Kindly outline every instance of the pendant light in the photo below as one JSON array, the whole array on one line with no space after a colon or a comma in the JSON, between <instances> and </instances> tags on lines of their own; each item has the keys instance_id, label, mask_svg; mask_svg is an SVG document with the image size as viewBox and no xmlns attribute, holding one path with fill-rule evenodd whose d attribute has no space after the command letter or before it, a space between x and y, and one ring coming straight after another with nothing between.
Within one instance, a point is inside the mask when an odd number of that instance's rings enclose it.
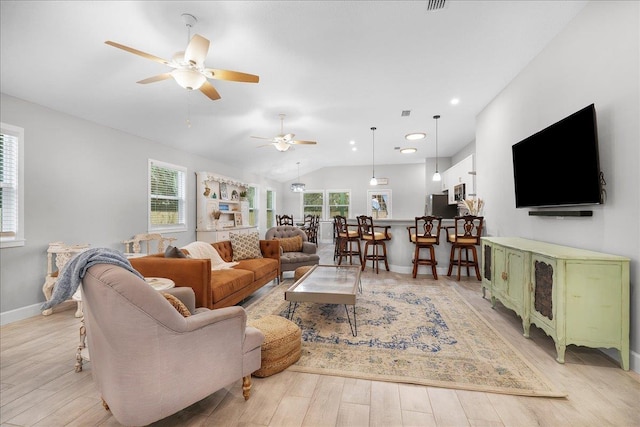
<instances>
[{"instance_id":1,"label":"pendant light","mask_svg":"<svg viewBox=\"0 0 640 427\"><path fill-rule=\"evenodd\" d=\"M300 182L300 172L299 168L300 162L297 162L298 168L298 182L295 182L291 184L290 188L292 192L304 192L305 190L305 184Z\"/></svg>"},{"instance_id":2,"label":"pendant light","mask_svg":"<svg viewBox=\"0 0 640 427\"><path fill-rule=\"evenodd\" d=\"M441 181L441 176L438 170L438 120L440 117L440 115L434 115L433 117L436 121L436 163L435 172L432 179L434 181Z\"/></svg>"},{"instance_id":3,"label":"pendant light","mask_svg":"<svg viewBox=\"0 0 640 427\"><path fill-rule=\"evenodd\" d=\"M377 180L375 177L375 133L376 127L371 127L372 133L372 177L369 183L369 185L374 186L378 185L377 184Z\"/></svg>"}]
</instances>

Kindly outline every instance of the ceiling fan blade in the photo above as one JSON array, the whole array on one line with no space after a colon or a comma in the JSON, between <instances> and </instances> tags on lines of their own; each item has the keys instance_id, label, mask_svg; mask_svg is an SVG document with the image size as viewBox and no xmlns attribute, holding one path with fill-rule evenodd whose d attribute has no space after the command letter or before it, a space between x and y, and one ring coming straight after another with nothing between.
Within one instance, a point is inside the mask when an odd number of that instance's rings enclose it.
<instances>
[{"instance_id":1,"label":"ceiling fan blade","mask_svg":"<svg viewBox=\"0 0 640 427\"><path fill-rule=\"evenodd\" d=\"M130 53L132 53L165 65L172 65L169 61L147 53L141 51L121 44L111 41L105 41L105 44L121 49Z\"/></svg>"},{"instance_id":2,"label":"ceiling fan blade","mask_svg":"<svg viewBox=\"0 0 640 427\"><path fill-rule=\"evenodd\" d=\"M231 81L251 83L259 83L259 76L240 72L227 70L215 69L208 68L204 70L204 71L209 78Z\"/></svg>"},{"instance_id":3,"label":"ceiling fan blade","mask_svg":"<svg viewBox=\"0 0 640 427\"><path fill-rule=\"evenodd\" d=\"M290 142L293 138L296 135L291 133L290 133L281 136L282 140L286 142Z\"/></svg>"},{"instance_id":4,"label":"ceiling fan blade","mask_svg":"<svg viewBox=\"0 0 640 427\"><path fill-rule=\"evenodd\" d=\"M273 138L266 137L254 136L249 136L252 138L260 139L269 140L271 141Z\"/></svg>"},{"instance_id":5,"label":"ceiling fan blade","mask_svg":"<svg viewBox=\"0 0 640 427\"><path fill-rule=\"evenodd\" d=\"M207 55L210 43L209 40L197 34L192 37L185 51L184 55L184 59L188 62L195 64L202 65Z\"/></svg>"},{"instance_id":6,"label":"ceiling fan blade","mask_svg":"<svg viewBox=\"0 0 640 427\"><path fill-rule=\"evenodd\" d=\"M314 145L318 143L316 141L298 140L292 140L294 141L289 141L290 144L295 144L310 145Z\"/></svg>"},{"instance_id":7,"label":"ceiling fan blade","mask_svg":"<svg viewBox=\"0 0 640 427\"><path fill-rule=\"evenodd\" d=\"M200 87L200 91L202 92L212 100L217 100L221 98L221 97L217 91L209 82L205 81L203 85Z\"/></svg>"},{"instance_id":8,"label":"ceiling fan blade","mask_svg":"<svg viewBox=\"0 0 640 427\"><path fill-rule=\"evenodd\" d=\"M166 73L158 75L149 78L138 81L137 83L141 84L145 84L152 83L160 81L165 80L172 77L171 73Z\"/></svg>"}]
</instances>

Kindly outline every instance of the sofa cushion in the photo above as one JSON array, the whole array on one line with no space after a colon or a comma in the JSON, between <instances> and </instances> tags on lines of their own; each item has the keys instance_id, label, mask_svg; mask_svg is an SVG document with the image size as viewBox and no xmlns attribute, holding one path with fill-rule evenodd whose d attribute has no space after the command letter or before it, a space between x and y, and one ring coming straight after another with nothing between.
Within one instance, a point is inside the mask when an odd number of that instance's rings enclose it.
<instances>
[{"instance_id":1,"label":"sofa cushion","mask_svg":"<svg viewBox=\"0 0 640 427\"><path fill-rule=\"evenodd\" d=\"M211 286L213 301L214 304L219 301L250 285L254 280L254 273L250 271L234 268L231 269L217 270L211 272Z\"/></svg>"},{"instance_id":2,"label":"sofa cushion","mask_svg":"<svg viewBox=\"0 0 640 427\"><path fill-rule=\"evenodd\" d=\"M176 297L175 296L165 292L161 292L161 293L170 304L184 317L189 317L191 314L185 304Z\"/></svg>"},{"instance_id":3,"label":"sofa cushion","mask_svg":"<svg viewBox=\"0 0 640 427\"><path fill-rule=\"evenodd\" d=\"M262 278L272 273L273 271L278 269L278 261L271 258L258 258L256 259L252 259L242 260L238 262L236 269L240 269L249 271L253 272L254 276L254 281Z\"/></svg>"},{"instance_id":4,"label":"sofa cushion","mask_svg":"<svg viewBox=\"0 0 640 427\"><path fill-rule=\"evenodd\" d=\"M278 240L283 252L298 252L302 251L303 243L302 237L298 235L293 237L285 238L274 238L274 240Z\"/></svg>"},{"instance_id":5,"label":"sofa cushion","mask_svg":"<svg viewBox=\"0 0 640 427\"><path fill-rule=\"evenodd\" d=\"M230 238L233 254L233 261L237 261L255 258L261 258L263 257L260 249L259 236L260 235L256 232L245 234L231 233Z\"/></svg>"},{"instance_id":6,"label":"sofa cushion","mask_svg":"<svg viewBox=\"0 0 640 427\"><path fill-rule=\"evenodd\" d=\"M309 254L301 252L291 252L281 255L281 264L304 263L319 263L319 254Z\"/></svg>"}]
</instances>

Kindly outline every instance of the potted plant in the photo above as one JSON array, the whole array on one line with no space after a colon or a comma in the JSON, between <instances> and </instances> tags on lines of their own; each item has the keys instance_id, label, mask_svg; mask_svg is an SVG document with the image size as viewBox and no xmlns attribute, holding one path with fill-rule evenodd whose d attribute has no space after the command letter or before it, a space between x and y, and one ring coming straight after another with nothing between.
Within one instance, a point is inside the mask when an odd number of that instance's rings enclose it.
<instances>
[{"instance_id":1,"label":"potted plant","mask_svg":"<svg viewBox=\"0 0 640 427\"><path fill-rule=\"evenodd\" d=\"M246 190L242 190L241 192L240 190L239 196L241 201L247 201L247 192Z\"/></svg>"}]
</instances>

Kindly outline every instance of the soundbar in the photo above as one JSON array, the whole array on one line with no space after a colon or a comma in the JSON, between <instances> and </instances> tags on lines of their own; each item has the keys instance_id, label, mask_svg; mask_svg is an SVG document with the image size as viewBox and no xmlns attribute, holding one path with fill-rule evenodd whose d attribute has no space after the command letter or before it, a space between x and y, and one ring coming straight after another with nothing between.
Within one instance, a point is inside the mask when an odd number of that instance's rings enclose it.
<instances>
[{"instance_id":1,"label":"soundbar","mask_svg":"<svg viewBox=\"0 0 640 427\"><path fill-rule=\"evenodd\" d=\"M548 210L541 211L536 210L534 211L529 211L529 216L542 216L565 217L589 217L593 216L593 210L586 210L564 211L546 211Z\"/></svg>"}]
</instances>

